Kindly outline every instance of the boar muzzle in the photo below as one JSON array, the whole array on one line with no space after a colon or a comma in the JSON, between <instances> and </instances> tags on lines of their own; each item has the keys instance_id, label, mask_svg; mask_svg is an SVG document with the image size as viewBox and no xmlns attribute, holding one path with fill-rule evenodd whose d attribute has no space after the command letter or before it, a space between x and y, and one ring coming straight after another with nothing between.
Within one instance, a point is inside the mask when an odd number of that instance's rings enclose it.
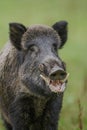
<instances>
[{"instance_id":1,"label":"boar muzzle","mask_svg":"<svg viewBox=\"0 0 87 130\"><path fill-rule=\"evenodd\" d=\"M50 73L49 76L51 80L64 80L66 78L67 74L63 69L57 66L53 68Z\"/></svg>"}]
</instances>

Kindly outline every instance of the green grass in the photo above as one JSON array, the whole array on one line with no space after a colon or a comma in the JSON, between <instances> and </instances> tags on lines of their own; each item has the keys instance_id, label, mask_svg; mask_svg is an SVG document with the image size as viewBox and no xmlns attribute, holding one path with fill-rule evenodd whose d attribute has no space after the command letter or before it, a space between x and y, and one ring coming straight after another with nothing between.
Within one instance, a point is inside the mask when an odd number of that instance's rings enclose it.
<instances>
[{"instance_id":1,"label":"green grass","mask_svg":"<svg viewBox=\"0 0 87 130\"><path fill-rule=\"evenodd\" d=\"M87 71L87 57L86 59L87 53L87 41L86 37L87 33L87 18L86 20L87 14L87 1L85 0L58 0L43 0L39 0L35 1L31 0L14 0L16 1L11 0L7 0L7 1L4 0L0 2L0 47L1 49L6 42L7 42L8 38L8 34L9 30L8 26L9 22L19 22L24 24L28 26L32 24L36 24L38 23L50 25L50 26L56 22L60 20L64 20L68 21L69 25L68 26L68 31L69 37L68 35L68 40L64 48L60 50L60 54L63 60L66 61L67 65L67 70L70 74L69 80L66 92L65 92L63 108L61 114L61 116L59 126L59 130L81 130L79 127L79 121L78 121L80 110L79 112L78 101L76 100L80 99L81 104L82 108L82 118L83 130L87 130L87 100L86 102L87 94L87 84L85 80L84 81ZM0 121L0 130L4 130L2 125L2 121Z\"/></svg>"}]
</instances>

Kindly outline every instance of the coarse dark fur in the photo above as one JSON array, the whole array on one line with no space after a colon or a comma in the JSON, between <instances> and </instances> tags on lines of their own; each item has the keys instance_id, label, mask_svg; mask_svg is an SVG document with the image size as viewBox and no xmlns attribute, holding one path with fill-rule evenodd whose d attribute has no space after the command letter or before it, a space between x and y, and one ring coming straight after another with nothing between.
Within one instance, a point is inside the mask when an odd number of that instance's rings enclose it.
<instances>
[{"instance_id":1,"label":"coarse dark fur","mask_svg":"<svg viewBox=\"0 0 87 130\"><path fill-rule=\"evenodd\" d=\"M64 64L57 53L57 50L63 47L67 39L67 22L63 21L60 21L55 24L51 27L46 26L42 25L37 25L31 26L26 28L24 25L17 23L13 23L9 24L9 36L10 40L5 46L3 50L1 51L0 56L0 106L2 117L3 120L7 129L8 130L57 130L58 128L58 124L59 114L62 106L63 94L63 93L58 94L51 91L44 81L42 80L40 76L41 72L39 68L39 65L43 63L45 66L43 70L43 71L48 77L51 70L55 65L60 67L64 69L65 70L66 69Z\"/></svg>"}]
</instances>

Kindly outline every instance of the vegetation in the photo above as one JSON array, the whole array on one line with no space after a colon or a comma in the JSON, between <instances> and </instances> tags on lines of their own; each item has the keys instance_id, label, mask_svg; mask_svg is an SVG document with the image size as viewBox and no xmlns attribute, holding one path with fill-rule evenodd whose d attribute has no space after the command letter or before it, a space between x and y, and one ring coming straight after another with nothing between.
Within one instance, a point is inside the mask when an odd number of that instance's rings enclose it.
<instances>
[{"instance_id":1,"label":"vegetation","mask_svg":"<svg viewBox=\"0 0 87 130\"><path fill-rule=\"evenodd\" d=\"M59 124L59 130L87 130L87 100L86 102L87 94L87 62L86 58L87 54L87 42L86 38L87 32L87 18L86 20L87 12L87 1L85 0L63 0L65 1L59 0L43 0L39 0L35 1L31 0L14 0L16 1L11 0L7 0L7 1L4 0L0 2L0 47L1 49L6 42L7 42L8 38L8 23L11 22L19 22L24 24L28 26L32 24L40 24L38 23L45 24L50 25L50 26L56 22L61 20L65 20L69 23L68 27L69 29L68 33L69 35L68 40L64 48L60 50L60 54L64 61L66 61L67 65L67 70L70 74L67 89L65 93L63 107ZM4 130L3 124L1 120L0 121L0 130Z\"/></svg>"}]
</instances>

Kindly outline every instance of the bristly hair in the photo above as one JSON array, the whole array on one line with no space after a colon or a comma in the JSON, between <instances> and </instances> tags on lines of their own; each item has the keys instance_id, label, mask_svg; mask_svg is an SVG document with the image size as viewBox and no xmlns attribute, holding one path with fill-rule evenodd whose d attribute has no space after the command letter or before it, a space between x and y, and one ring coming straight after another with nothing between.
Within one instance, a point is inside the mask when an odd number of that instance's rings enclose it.
<instances>
[{"instance_id":1,"label":"bristly hair","mask_svg":"<svg viewBox=\"0 0 87 130\"><path fill-rule=\"evenodd\" d=\"M41 36L53 37L54 38L58 41L58 40L61 41L60 38L60 37L56 31L50 27L49 26L41 25L34 25L32 26L26 29L28 30L23 34L22 40L22 45L25 46L23 44L25 44L25 42L29 42L34 39Z\"/></svg>"}]
</instances>

